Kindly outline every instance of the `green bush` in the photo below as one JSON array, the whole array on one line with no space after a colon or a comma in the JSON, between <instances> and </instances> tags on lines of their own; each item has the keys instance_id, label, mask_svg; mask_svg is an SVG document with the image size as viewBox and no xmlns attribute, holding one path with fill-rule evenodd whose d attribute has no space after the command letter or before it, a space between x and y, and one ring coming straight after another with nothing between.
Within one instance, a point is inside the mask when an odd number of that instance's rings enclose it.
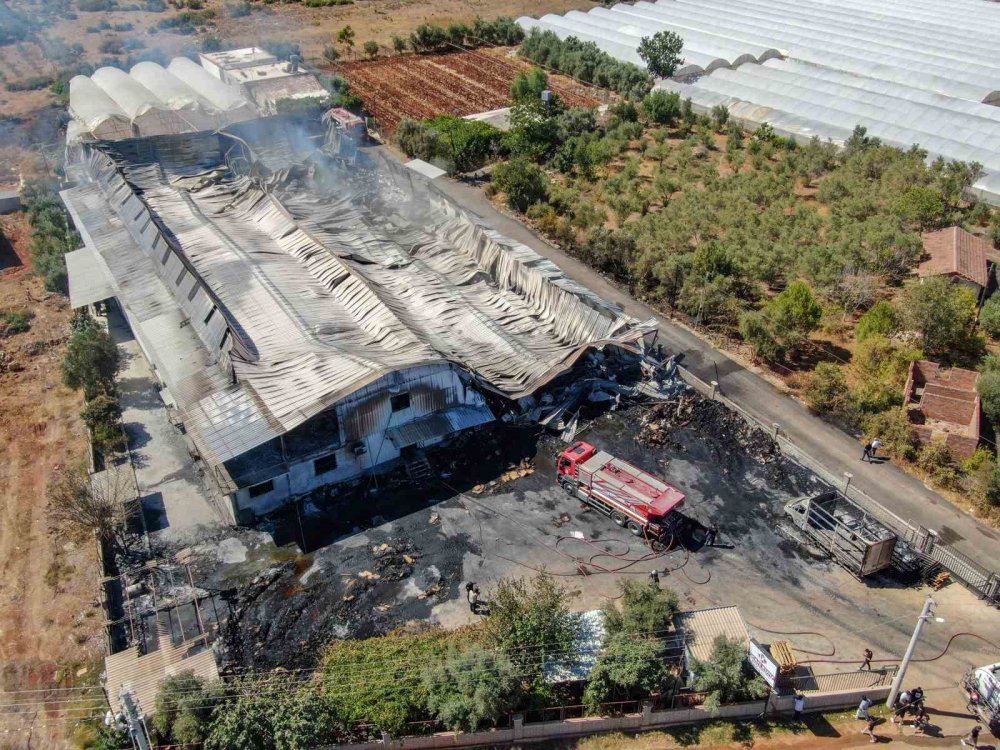
<instances>
[{"instance_id":1,"label":"green bush","mask_svg":"<svg viewBox=\"0 0 1000 750\"><path fill-rule=\"evenodd\" d=\"M901 305L902 318L905 325L923 336L925 350L929 356L968 350L973 343L971 333L976 313L976 296L969 288L953 284L945 277L931 277L907 288L902 296Z\"/></svg>"},{"instance_id":2,"label":"green bush","mask_svg":"<svg viewBox=\"0 0 1000 750\"><path fill-rule=\"evenodd\" d=\"M27 182L21 192L21 200L26 209L29 222L33 230L31 242L32 263L34 272L43 278L47 291L66 292L68 288L64 254L79 246L79 237L71 228L69 221L56 191L56 186L51 183L39 181Z\"/></svg>"},{"instance_id":3,"label":"green bush","mask_svg":"<svg viewBox=\"0 0 1000 750\"><path fill-rule=\"evenodd\" d=\"M540 99L542 92L548 88L548 79L544 71L536 67L528 73L518 73L511 85L510 93L512 101L516 103L529 99Z\"/></svg>"},{"instance_id":4,"label":"green bush","mask_svg":"<svg viewBox=\"0 0 1000 750\"><path fill-rule=\"evenodd\" d=\"M87 402L81 413L81 418L90 430L94 447L105 457L124 451L127 446L127 440L120 423L122 409L118 399L111 396L100 394Z\"/></svg>"},{"instance_id":5,"label":"green bush","mask_svg":"<svg viewBox=\"0 0 1000 750\"><path fill-rule=\"evenodd\" d=\"M814 410L820 413L838 415L844 413L847 407L849 392L843 368L835 364L827 362L821 362L815 368L803 393L806 403Z\"/></svg>"},{"instance_id":6,"label":"green bush","mask_svg":"<svg viewBox=\"0 0 1000 750\"><path fill-rule=\"evenodd\" d=\"M505 148L503 133L488 123L449 116L441 116L420 122L408 119L402 121L395 134L395 141L407 155L427 161L447 161L451 173L473 171L480 168L497 155L502 154Z\"/></svg>"},{"instance_id":7,"label":"green bush","mask_svg":"<svg viewBox=\"0 0 1000 750\"><path fill-rule=\"evenodd\" d=\"M985 301L980 311L979 318L980 325L989 336L994 339L1000 339L1000 295L995 294Z\"/></svg>"},{"instance_id":8,"label":"green bush","mask_svg":"<svg viewBox=\"0 0 1000 750\"><path fill-rule=\"evenodd\" d=\"M916 463L923 470L928 473L933 484L948 489L958 489L960 485L960 478L959 471L944 440L940 439L935 439L921 446L917 454Z\"/></svg>"},{"instance_id":9,"label":"green bush","mask_svg":"<svg viewBox=\"0 0 1000 750\"><path fill-rule=\"evenodd\" d=\"M621 62L601 50L592 42L584 42L573 36L561 41L554 32L532 29L524 39L519 50L520 55L542 66L616 92L629 98L642 99L652 88L652 79L647 71L634 64Z\"/></svg>"},{"instance_id":10,"label":"green bush","mask_svg":"<svg viewBox=\"0 0 1000 750\"><path fill-rule=\"evenodd\" d=\"M569 594L548 575L540 574L530 582L520 579L501 579L487 599L490 603L490 616L484 621L485 645L506 655L512 659L528 680L541 677L545 652L558 655L570 652L574 646L580 632L579 617L569 611ZM543 652L539 655L539 644L545 644Z\"/></svg>"},{"instance_id":11,"label":"green bush","mask_svg":"<svg viewBox=\"0 0 1000 750\"><path fill-rule=\"evenodd\" d=\"M530 206L545 199L548 187L548 181L544 173L538 166L523 158L514 158L495 167L492 174L492 181L496 189L504 193L509 206L514 209L523 212Z\"/></svg>"},{"instance_id":12,"label":"green bush","mask_svg":"<svg viewBox=\"0 0 1000 750\"><path fill-rule=\"evenodd\" d=\"M694 687L696 691L708 693L704 706L711 713L716 712L721 705L764 698L770 689L761 678L753 674L745 663L746 655L744 647L737 642L719 635L714 641L712 655L708 661L695 660L691 668Z\"/></svg>"},{"instance_id":13,"label":"green bush","mask_svg":"<svg viewBox=\"0 0 1000 750\"><path fill-rule=\"evenodd\" d=\"M882 300L869 309L858 321L855 332L858 342L862 341L874 335L878 335L887 337L899 331L899 317L892 304Z\"/></svg>"},{"instance_id":14,"label":"green bush","mask_svg":"<svg viewBox=\"0 0 1000 750\"><path fill-rule=\"evenodd\" d=\"M662 639L673 627L673 619L679 611L679 600L677 594L669 589L661 590L658 584L648 581L644 582L622 579L619 583L621 594L618 607L610 601L603 608L606 632L610 635L624 634L631 636L644 636Z\"/></svg>"},{"instance_id":15,"label":"green bush","mask_svg":"<svg viewBox=\"0 0 1000 750\"><path fill-rule=\"evenodd\" d=\"M62 364L62 379L64 384L72 388L82 388L87 399L92 400L102 393L112 393L114 389L114 378L121 366L120 354L116 345L109 335L95 320L85 313L79 313L71 323L71 332Z\"/></svg>"},{"instance_id":16,"label":"green bush","mask_svg":"<svg viewBox=\"0 0 1000 750\"><path fill-rule=\"evenodd\" d=\"M661 643L655 639L617 634L609 637L588 676L587 685L584 691L583 700L590 710L596 712L600 704L644 697L661 689L668 678L669 674Z\"/></svg>"},{"instance_id":17,"label":"green bush","mask_svg":"<svg viewBox=\"0 0 1000 750\"><path fill-rule=\"evenodd\" d=\"M899 408L892 408L879 412L865 417L864 426L865 441L869 441L877 437L882 441L884 450L891 456L903 460L913 460L916 455L916 444L912 429L903 410Z\"/></svg>"},{"instance_id":18,"label":"green bush","mask_svg":"<svg viewBox=\"0 0 1000 750\"><path fill-rule=\"evenodd\" d=\"M492 723L516 707L521 697L522 687L520 671L506 655L474 646L461 651L453 646L445 657L425 667L422 671L422 682L427 695L427 710L450 730L472 732Z\"/></svg>"},{"instance_id":19,"label":"green bush","mask_svg":"<svg viewBox=\"0 0 1000 750\"><path fill-rule=\"evenodd\" d=\"M30 322L33 316L32 312L25 310L12 310L0 313L0 336L8 336L26 332L30 329Z\"/></svg>"}]
</instances>

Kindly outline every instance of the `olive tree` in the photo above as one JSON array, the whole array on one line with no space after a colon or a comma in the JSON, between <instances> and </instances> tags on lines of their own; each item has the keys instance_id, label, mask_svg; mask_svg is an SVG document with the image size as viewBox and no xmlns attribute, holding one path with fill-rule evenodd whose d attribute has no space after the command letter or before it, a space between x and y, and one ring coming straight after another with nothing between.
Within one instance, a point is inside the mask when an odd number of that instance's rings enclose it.
<instances>
[{"instance_id":1,"label":"olive tree","mask_svg":"<svg viewBox=\"0 0 1000 750\"><path fill-rule=\"evenodd\" d=\"M681 54L683 49L683 39L673 31L660 31L649 37L642 37L638 47L638 53L640 57L646 64L649 71L655 76L662 78L668 78L672 76L683 61Z\"/></svg>"}]
</instances>

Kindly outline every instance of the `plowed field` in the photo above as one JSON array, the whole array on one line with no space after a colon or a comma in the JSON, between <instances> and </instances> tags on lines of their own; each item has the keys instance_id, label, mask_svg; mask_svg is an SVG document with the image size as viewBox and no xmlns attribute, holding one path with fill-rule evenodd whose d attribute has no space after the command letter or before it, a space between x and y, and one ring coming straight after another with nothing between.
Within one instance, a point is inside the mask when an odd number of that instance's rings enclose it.
<instances>
[{"instance_id":1,"label":"plowed field","mask_svg":"<svg viewBox=\"0 0 1000 750\"><path fill-rule=\"evenodd\" d=\"M514 78L519 72L530 70L530 65L524 61L500 57L482 52L457 52L452 54L430 55L402 55L366 62L339 64L336 71L348 80L353 91L361 97L367 110L376 118L384 134L391 135L403 117L421 119L443 114L468 115L503 108L510 104L509 89ZM551 76L550 87L570 106L593 106L599 103L594 90L560 76Z\"/></svg>"}]
</instances>

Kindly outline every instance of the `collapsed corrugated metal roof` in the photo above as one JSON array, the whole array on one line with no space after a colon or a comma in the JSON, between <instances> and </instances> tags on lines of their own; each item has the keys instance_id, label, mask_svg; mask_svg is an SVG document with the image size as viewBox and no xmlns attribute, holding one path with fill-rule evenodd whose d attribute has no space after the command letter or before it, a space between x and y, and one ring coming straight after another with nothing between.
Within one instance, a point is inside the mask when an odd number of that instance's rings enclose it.
<instances>
[{"instance_id":1,"label":"collapsed corrugated metal roof","mask_svg":"<svg viewBox=\"0 0 1000 750\"><path fill-rule=\"evenodd\" d=\"M197 148L180 136L152 139L155 163L117 162L95 149L88 167L104 197L128 229L132 239L131 261L107 262L120 288L136 277L133 268L138 252L186 313L191 327L212 357L235 375L236 382L219 389L216 378L190 375L173 389L193 440L209 463L221 463L293 428L361 388L390 373L425 364L451 363L472 374L482 386L514 399L530 393L569 367L591 346L637 340L653 326L637 322L565 276L553 263L490 229L409 170L383 158L363 170L317 158L295 163L290 156L309 142L290 127L263 126L242 129L240 137L198 135ZM97 251L121 253L111 242ZM285 164L272 172L265 164Z\"/></svg>"}]
</instances>

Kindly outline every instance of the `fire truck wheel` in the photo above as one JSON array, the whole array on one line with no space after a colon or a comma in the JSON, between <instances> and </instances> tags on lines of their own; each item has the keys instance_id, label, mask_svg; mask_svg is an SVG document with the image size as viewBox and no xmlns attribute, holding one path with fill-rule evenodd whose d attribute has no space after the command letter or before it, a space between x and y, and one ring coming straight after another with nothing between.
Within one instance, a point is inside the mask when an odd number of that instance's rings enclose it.
<instances>
[{"instance_id":1,"label":"fire truck wheel","mask_svg":"<svg viewBox=\"0 0 1000 750\"><path fill-rule=\"evenodd\" d=\"M663 542L659 540L652 540L650 543L650 547L654 552L659 553L665 552L668 546Z\"/></svg>"},{"instance_id":2,"label":"fire truck wheel","mask_svg":"<svg viewBox=\"0 0 1000 750\"><path fill-rule=\"evenodd\" d=\"M634 521L629 521L627 525L628 530L634 535L638 537L643 535L643 529L639 524Z\"/></svg>"},{"instance_id":3,"label":"fire truck wheel","mask_svg":"<svg viewBox=\"0 0 1000 750\"><path fill-rule=\"evenodd\" d=\"M575 488L571 482L563 482L562 486L565 492L573 497L575 494Z\"/></svg>"},{"instance_id":4,"label":"fire truck wheel","mask_svg":"<svg viewBox=\"0 0 1000 750\"><path fill-rule=\"evenodd\" d=\"M625 515L616 511L611 514L611 520L616 524L623 527L626 526L627 520Z\"/></svg>"}]
</instances>

